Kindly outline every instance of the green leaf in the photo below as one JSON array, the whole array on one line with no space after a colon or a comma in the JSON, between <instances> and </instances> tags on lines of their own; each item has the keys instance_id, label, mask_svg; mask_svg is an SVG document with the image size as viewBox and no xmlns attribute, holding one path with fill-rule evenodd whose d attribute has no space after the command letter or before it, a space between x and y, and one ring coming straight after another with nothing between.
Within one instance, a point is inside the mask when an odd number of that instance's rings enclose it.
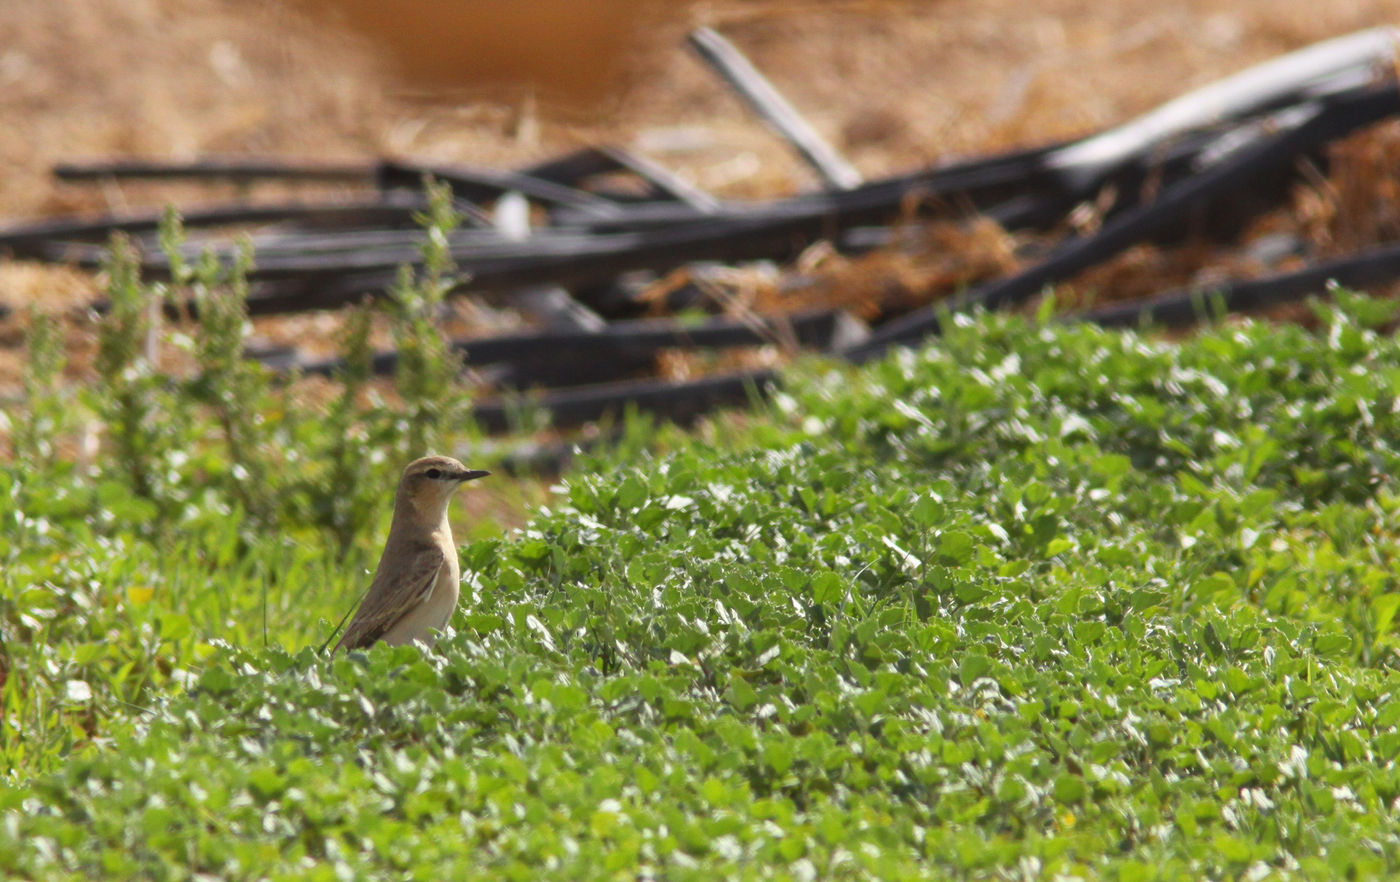
<instances>
[{"instance_id":1,"label":"green leaf","mask_svg":"<svg viewBox=\"0 0 1400 882\"><path fill-rule=\"evenodd\" d=\"M973 537L968 533L960 531L946 531L939 536L937 548L940 558L946 563L952 565L962 565L971 559L975 544Z\"/></svg>"},{"instance_id":2,"label":"green leaf","mask_svg":"<svg viewBox=\"0 0 1400 882\"><path fill-rule=\"evenodd\" d=\"M648 490L646 484L635 475L628 475L618 486L614 500L614 504L624 511L633 509L641 505L648 497Z\"/></svg>"},{"instance_id":3,"label":"green leaf","mask_svg":"<svg viewBox=\"0 0 1400 882\"><path fill-rule=\"evenodd\" d=\"M1073 774L1061 774L1054 780L1053 791L1055 799L1062 804L1076 804L1084 800L1087 793L1087 789L1082 778Z\"/></svg>"},{"instance_id":4,"label":"green leaf","mask_svg":"<svg viewBox=\"0 0 1400 882\"><path fill-rule=\"evenodd\" d=\"M823 604L833 604L840 603L845 596L846 588L844 581L839 574L831 571L826 571L817 574L812 580L812 597L815 602Z\"/></svg>"},{"instance_id":5,"label":"green leaf","mask_svg":"<svg viewBox=\"0 0 1400 882\"><path fill-rule=\"evenodd\" d=\"M993 667L991 660L985 654L975 653L969 653L963 657L959 665L959 681L965 686L970 685L977 680L988 675Z\"/></svg>"},{"instance_id":6,"label":"green leaf","mask_svg":"<svg viewBox=\"0 0 1400 882\"><path fill-rule=\"evenodd\" d=\"M1378 633L1384 634L1389 633L1397 612L1400 611L1400 593L1388 593L1374 597L1371 602L1372 612L1375 618L1375 628Z\"/></svg>"},{"instance_id":7,"label":"green leaf","mask_svg":"<svg viewBox=\"0 0 1400 882\"><path fill-rule=\"evenodd\" d=\"M1319 633L1313 640L1313 649L1320 657L1330 657L1350 653L1353 644L1352 640L1348 635L1339 632Z\"/></svg>"}]
</instances>

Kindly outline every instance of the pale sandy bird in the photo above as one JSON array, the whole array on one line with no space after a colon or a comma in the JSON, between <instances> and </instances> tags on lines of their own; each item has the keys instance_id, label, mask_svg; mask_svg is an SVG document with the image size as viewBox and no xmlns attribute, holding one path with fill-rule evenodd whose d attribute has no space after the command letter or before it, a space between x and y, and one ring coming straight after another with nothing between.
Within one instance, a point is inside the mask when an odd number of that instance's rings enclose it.
<instances>
[{"instance_id":1,"label":"pale sandy bird","mask_svg":"<svg viewBox=\"0 0 1400 882\"><path fill-rule=\"evenodd\" d=\"M460 567L447 516L448 504L460 484L489 475L486 471L470 470L451 457L429 456L413 461L404 471L397 490L391 528L373 580L356 613L335 649L368 647L379 640L395 645L416 642L430 646L449 620L458 600Z\"/></svg>"}]
</instances>

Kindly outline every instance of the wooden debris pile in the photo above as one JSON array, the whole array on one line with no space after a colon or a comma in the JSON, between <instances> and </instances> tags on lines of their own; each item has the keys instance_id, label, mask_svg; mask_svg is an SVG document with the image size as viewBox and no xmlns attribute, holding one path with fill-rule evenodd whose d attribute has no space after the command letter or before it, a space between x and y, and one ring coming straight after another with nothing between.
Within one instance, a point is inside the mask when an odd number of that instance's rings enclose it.
<instances>
[{"instance_id":1,"label":"wooden debris pile","mask_svg":"<svg viewBox=\"0 0 1400 882\"><path fill-rule=\"evenodd\" d=\"M811 166L826 186L818 191L767 202L722 201L626 149L594 146L514 171L397 159L355 165L216 160L183 164L125 161L64 165L54 172L67 180L154 178L339 182L360 185L365 196L352 200L183 207L189 249L236 259L227 230L257 227L249 311L256 316L329 309L386 293L401 266L418 264L424 177L448 183L465 222L447 238L462 293L487 293L535 318L531 330L456 341L472 369L502 396L478 403L477 417L488 430L506 430L513 390L533 389L559 429L579 425L631 406L679 421L769 387L776 375L766 366L678 380L646 375L662 351L772 346L811 349L859 362L938 332L940 310L1014 308L1134 247L1196 235L1228 242L1255 218L1284 204L1304 162L1318 168L1329 144L1400 114L1400 95L1392 65L1397 32L1380 28L1314 45L1189 93L1125 125L1075 141L943 164L888 178L867 180L824 143L734 48L711 30L692 34L692 45ZM1290 261L1286 272L1107 303L1066 316L1107 325L1187 325L1211 311L1252 309L1322 293L1329 281L1361 289L1400 277L1400 244L1369 244L1345 255ZM132 236L150 278L171 271L154 239L160 216L153 213L23 223L0 228L0 250L19 258L96 268L114 231ZM286 349L257 354L274 368L328 374L336 363ZM392 372L396 354L384 351L373 359L376 372ZM742 308L724 311L725 291L744 290ZM699 321L676 315L698 309L713 313Z\"/></svg>"}]
</instances>

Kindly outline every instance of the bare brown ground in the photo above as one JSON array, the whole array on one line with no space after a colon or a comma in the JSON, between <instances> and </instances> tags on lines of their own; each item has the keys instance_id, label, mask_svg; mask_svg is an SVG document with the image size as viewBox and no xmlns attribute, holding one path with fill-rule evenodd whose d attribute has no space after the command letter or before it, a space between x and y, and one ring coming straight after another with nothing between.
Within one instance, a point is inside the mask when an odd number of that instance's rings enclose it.
<instances>
[{"instance_id":1,"label":"bare brown ground","mask_svg":"<svg viewBox=\"0 0 1400 882\"><path fill-rule=\"evenodd\" d=\"M1122 121L1195 86L1316 40L1400 19L1400 0L1182 0L1167 5L1151 0L931 0L927 2L739 0L688 4L597 0L598 19L616 23L616 35L579 26L575 3L536 5L532 32L494 12L486 0L461 0L474 17L424 30L376 20L356 33L354 10L326 13L330 0L310 0L300 13L268 0L0 0L0 193L0 218L265 197L286 189L58 183L48 173L54 162L95 157L191 158L212 153L341 160L399 154L508 167L591 142L624 143L723 196L769 198L812 187L815 180L681 44L685 30L697 24L715 25L743 49L820 131L871 178L941 159L1066 138ZM756 283L740 308L785 309L814 302L846 304L860 313L879 298L917 300L1013 267L1012 243L998 230L975 227L922 230L930 244L921 251L848 260L814 251L803 267L818 279L798 303ZM1392 126L1339 147L1342 161L1331 178L1298 188L1293 208L1259 222L1258 231L1294 230L1327 254L1397 235L1396 178L1400 136ZM1140 247L1077 281L1068 298L1138 295L1206 273L1248 271L1227 251L1192 243L1170 252ZM0 303L65 308L91 297L95 281L71 271L0 261ZM426 32L475 60L458 88L427 94L455 73L413 68ZM258 321L257 334L272 341L317 341L324 350L338 321L314 317ZM0 328L0 386L11 389L22 359L18 318ZM74 351L83 351L90 328L73 325ZM670 358L665 370L682 374L696 365ZM490 322L467 308L465 327Z\"/></svg>"},{"instance_id":2,"label":"bare brown ground","mask_svg":"<svg viewBox=\"0 0 1400 882\"><path fill-rule=\"evenodd\" d=\"M895 172L944 157L1063 138L1122 121L1194 86L1318 39L1400 19L1400 0L1235 0L1228 2L937 0L922 3L755 0L670 6L669 15L642 14L643 3L599 2L599 9L636 7L646 32L588 43L599 56L629 55L609 94L595 86L571 98L567 73L545 68L535 74L536 100L521 87L464 85L457 103L426 103L414 81L393 78L395 63L363 38L288 12L278 3L223 0L0 1L0 109L12 123L0 132L0 214L12 217L157 199L167 193L57 184L46 173L55 161L102 156L186 157L227 153L339 159L403 153L494 164L526 161L587 142L630 142L716 191L765 197L813 184L808 174L680 44L684 31L698 22L718 25L867 176ZM568 22L540 15L538 42L566 46L579 39ZM482 10L477 31L489 32L491 3L459 3Z\"/></svg>"}]
</instances>

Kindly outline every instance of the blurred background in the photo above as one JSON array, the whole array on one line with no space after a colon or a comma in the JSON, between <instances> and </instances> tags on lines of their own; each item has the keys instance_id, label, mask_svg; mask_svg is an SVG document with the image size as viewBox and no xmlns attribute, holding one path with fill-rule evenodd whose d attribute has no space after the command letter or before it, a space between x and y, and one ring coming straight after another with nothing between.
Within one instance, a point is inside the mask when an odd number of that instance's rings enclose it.
<instances>
[{"instance_id":1,"label":"blurred background","mask_svg":"<svg viewBox=\"0 0 1400 882\"><path fill-rule=\"evenodd\" d=\"M110 190L58 185L47 174L55 161L116 156L191 158L205 154L247 154L329 159L399 154L493 165L515 164L585 143L612 142L632 147L721 195L772 197L814 185L808 173L683 46L684 33L700 23L714 26L735 42L813 124L868 176L901 171L943 157L1062 138L1113 123L1244 65L1331 35L1400 19L1400 0L1209 0L1088 2L1084 0L805 0L589 0L401 0L392 4L371 0L46 0L0 0L0 200L0 218L153 203L173 196L169 188Z\"/></svg>"},{"instance_id":2,"label":"blurred background","mask_svg":"<svg viewBox=\"0 0 1400 882\"><path fill-rule=\"evenodd\" d=\"M934 162L1065 139L1117 124L1201 84L1327 37L1400 20L1400 0L1114 0L588 0L397 0L0 0L0 223L47 216L309 196L334 184L108 181L64 184L50 173L56 162L125 158L191 160L207 156L364 162L390 156L509 169L598 143L623 146L719 197L769 199L819 188L819 181L684 44L688 31L705 24L727 36L818 131L868 179L905 172ZM1349 149L1363 160L1357 187L1320 183L1259 226L1315 241L1322 256L1388 236L1400 222L1388 193L1399 188L1400 127L1390 122ZM1086 275L1085 288L1138 296L1214 272L1208 255L1138 248ZM61 311L90 303L98 292L95 276L71 268L0 259L0 303ZM336 321L311 316L255 320L258 339L280 345L331 340ZM855 309L890 270L857 262L839 279L831 305ZM13 388L23 364L21 312L0 324L0 391ZM1012 246L995 234L980 248L961 234L952 245L932 237L933 250L991 254L984 272L1004 272ZM69 351L91 350L91 328L69 322ZM82 377L88 359L77 355L67 373ZM1337 236L1343 221L1367 235ZM1357 197L1351 209L1333 197L1344 191Z\"/></svg>"}]
</instances>

